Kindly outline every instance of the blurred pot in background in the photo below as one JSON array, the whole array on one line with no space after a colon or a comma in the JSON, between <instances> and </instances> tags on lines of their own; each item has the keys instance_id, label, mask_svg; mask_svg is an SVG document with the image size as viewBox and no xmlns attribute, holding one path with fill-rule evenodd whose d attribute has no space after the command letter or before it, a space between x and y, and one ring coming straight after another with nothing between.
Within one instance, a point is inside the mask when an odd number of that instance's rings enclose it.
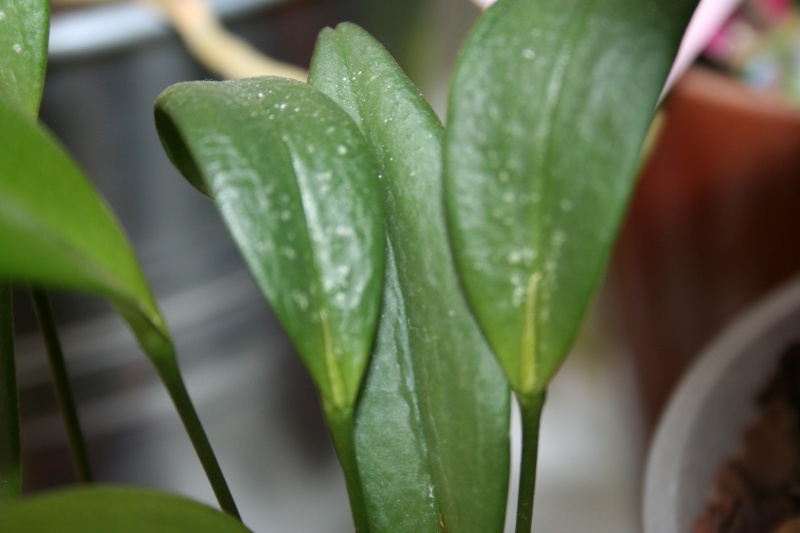
<instances>
[{"instance_id":1,"label":"blurred pot in background","mask_svg":"<svg viewBox=\"0 0 800 533\"><path fill-rule=\"evenodd\" d=\"M800 110L779 97L755 92L734 79L695 67L678 83L665 105L665 124L642 176L617 249L612 275L632 352L635 357L647 422L652 426L676 382L692 358L721 326L750 302L800 270L800 166Z\"/></svg>"},{"instance_id":2,"label":"blurred pot in background","mask_svg":"<svg viewBox=\"0 0 800 533\"><path fill-rule=\"evenodd\" d=\"M779 525L795 513L793 482L796 476L797 405L792 403L797 390L797 343L800 338L800 279L796 278L738 316L703 352L677 388L659 425L648 459L645 479L643 513L645 533L679 533L723 530L715 527L734 524L735 531L778 531ZM775 384L775 374L782 371L782 377Z\"/></svg>"}]
</instances>

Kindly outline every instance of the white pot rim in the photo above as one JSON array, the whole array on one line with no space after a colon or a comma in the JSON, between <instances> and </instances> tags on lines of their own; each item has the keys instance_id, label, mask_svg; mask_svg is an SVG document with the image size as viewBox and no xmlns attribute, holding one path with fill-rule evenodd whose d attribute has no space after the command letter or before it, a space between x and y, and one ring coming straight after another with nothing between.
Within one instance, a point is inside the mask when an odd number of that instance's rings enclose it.
<instances>
[{"instance_id":1,"label":"white pot rim","mask_svg":"<svg viewBox=\"0 0 800 533\"><path fill-rule=\"evenodd\" d=\"M756 414L753 398L774 371L781 356L792 341L800 340L800 277L771 294L737 318L708 346L686 374L674 392L656 431L646 464L643 507L644 533L684 533L691 530L693 523L702 511L720 463L738 450L742 430Z\"/></svg>"}]
</instances>

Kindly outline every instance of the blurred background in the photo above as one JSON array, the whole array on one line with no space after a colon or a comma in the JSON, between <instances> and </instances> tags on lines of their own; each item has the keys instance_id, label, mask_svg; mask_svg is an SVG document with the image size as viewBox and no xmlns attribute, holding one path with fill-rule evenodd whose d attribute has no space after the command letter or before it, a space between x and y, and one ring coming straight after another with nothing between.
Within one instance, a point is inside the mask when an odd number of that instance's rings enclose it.
<instances>
[{"instance_id":1,"label":"blurred background","mask_svg":"<svg viewBox=\"0 0 800 533\"><path fill-rule=\"evenodd\" d=\"M639 531L640 477L649 437L671 389L694 356L738 311L800 270L800 208L800 113L792 102L800 88L796 15L790 2L749 2L721 29L702 61L681 80L664 106L662 129L644 171L606 283L572 355L552 385L544 415L535 518L536 532L590 531L624 533ZM158 10L131 3L54 9L49 64L41 117L69 149L109 201L132 240L172 330L187 382L246 523L257 532L345 532L353 530L344 485L310 381L246 270L210 202L185 183L163 154L152 120L152 105L160 92L174 82L214 78L190 56ZM101 301L69 295L56 295L55 305L95 474L100 481L134 483L170 490L214 503L213 496L170 402L128 331ZM480 11L467 0L227 0L212 3L230 28L269 56L307 67L318 30L345 20L359 23L386 45L442 115L451 68L459 46ZM16 296L26 491L72 482L73 475L41 345L24 292Z\"/></svg>"}]
</instances>

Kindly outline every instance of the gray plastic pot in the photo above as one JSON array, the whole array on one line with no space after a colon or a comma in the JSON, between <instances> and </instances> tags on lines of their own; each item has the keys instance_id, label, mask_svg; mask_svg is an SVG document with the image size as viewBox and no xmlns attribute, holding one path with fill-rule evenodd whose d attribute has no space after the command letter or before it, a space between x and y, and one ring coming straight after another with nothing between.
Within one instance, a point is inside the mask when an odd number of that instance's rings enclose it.
<instances>
[{"instance_id":1,"label":"gray plastic pot","mask_svg":"<svg viewBox=\"0 0 800 533\"><path fill-rule=\"evenodd\" d=\"M800 279L795 279L757 304L731 324L701 355L674 392L655 435L646 466L643 508L644 533L688 533L703 509L711 490L716 472L722 461L736 453L740 446L742 432L756 417L754 397L775 370L782 354L789 344L800 339Z\"/></svg>"}]
</instances>

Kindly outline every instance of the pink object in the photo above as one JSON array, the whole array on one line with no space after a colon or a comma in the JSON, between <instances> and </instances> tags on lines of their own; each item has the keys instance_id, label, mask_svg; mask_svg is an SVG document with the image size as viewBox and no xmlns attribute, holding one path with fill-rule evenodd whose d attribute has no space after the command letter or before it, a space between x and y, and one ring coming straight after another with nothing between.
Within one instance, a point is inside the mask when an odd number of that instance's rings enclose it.
<instances>
[{"instance_id":1,"label":"pink object","mask_svg":"<svg viewBox=\"0 0 800 533\"><path fill-rule=\"evenodd\" d=\"M671 89L674 84L715 36L720 28L743 0L702 0L695 12L683 39L676 59L662 93L662 98Z\"/></svg>"},{"instance_id":2,"label":"pink object","mask_svg":"<svg viewBox=\"0 0 800 533\"><path fill-rule=\"evenodd\" d=\"M761 8L767 17L773 20L778 20L787 14L791 9L791 0L763 0L761 3Z\"/></svg>"},{"instance_id":3,"label":"pink object","mask_svg":"<svg viewBox=\"0 0 800 533\"><path fill-rule=\"evenodd\" d=\"M717 30L722 26L742 0L702 0L697 9L690 23L676 59L662 93L662 98L671 88L677 80L695 60L716 34ZM473 0L474 3L483 8L489 7L496 0Z\"/></svg>"}]
</instances>

